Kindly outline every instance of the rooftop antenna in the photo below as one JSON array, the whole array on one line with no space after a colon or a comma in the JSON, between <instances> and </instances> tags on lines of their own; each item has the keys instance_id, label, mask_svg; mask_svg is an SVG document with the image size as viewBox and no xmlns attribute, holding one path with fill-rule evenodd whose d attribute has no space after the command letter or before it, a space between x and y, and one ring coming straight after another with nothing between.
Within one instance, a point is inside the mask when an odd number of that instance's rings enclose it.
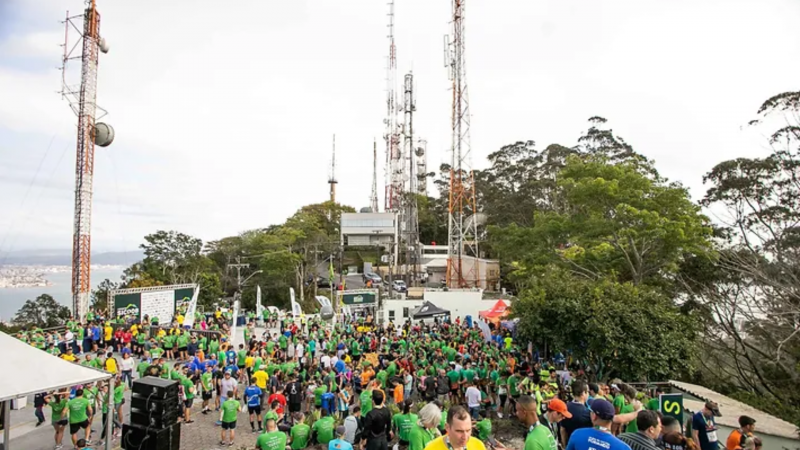
<instances>
[{"instance_id":1,"label":"rooftop antenna","mask_svg":"<svg viewBox=\"0 0 800 450\"><path fill-rule=\"evenodd\" d=\"M370 200L370 210L373 214L379 212L378 209L377 181L377 144L374 139L373 146L373 171L372 188Z\"/></svg>"},{"instance_id":2,"label":"rooftop antenna","mask_svg":"<svg viewBox=\"0 0 800 450\"><path fill-rule=\"evenodd\" d=\"M336 201L336 189L335 189L337 182L335 174L336 156L336 152L335 133L333 136L333 144L332 153L331 168L328 182L330 186L330 201L335 204Z\"/></svg>"}]
</instances>

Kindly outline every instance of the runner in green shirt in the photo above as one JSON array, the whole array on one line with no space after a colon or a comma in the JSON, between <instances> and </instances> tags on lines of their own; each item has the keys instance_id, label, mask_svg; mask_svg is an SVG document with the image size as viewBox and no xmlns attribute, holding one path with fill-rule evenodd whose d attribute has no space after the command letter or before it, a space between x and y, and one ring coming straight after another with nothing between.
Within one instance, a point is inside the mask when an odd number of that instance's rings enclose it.
<instances>
[{"instance_id":1,"label":"runner in green shirt","mask_svg":"<svg viewBox=\"0 0 800 450\"><path fill-rule=\"evenodd\" d=\"M221 406L221 426L222 424L221 433L221 440L220 445L224 445L226 431L229 431L229 445L231 445L235 437L235 431L239 408L240 406L239 402L233 397L234 391L230 391L226 393L228 398Z\"/></svg>"},{"instance_id":2,"label":"runner in green shirt","mask_svg":"<svg viewBox=\"0 0 800 450\"><path fill-rule=\"evenodd\" d=\"M81 388L76 391L76 397L67 402L67 407L69 410L69 416L70 432L73 444L77 449L77 433L84 428L85 435L85 439L91 440L91 431L89 419L92 413L91 402L83 397L84 392Z\"/></svg>"},{"instance_id":3,"label":"runner in green shirt","mask_svg":"<svg viewBox=\"0 0 800 450\"><path fill-rule=\"evenodd\" d=\"M409 434L413 425L417 423L419 419L417 415L410 413L410 408L413 403L409 400L405 400L402 404L403 410L402 414L395 414L392 419L392 423L393 427L396 431L401 444L402 445L407 445L409 441Z\"/></svg>"},{"instance_id":4,"label":"runner in green shirt","mask_svg":"<svg viewBox=\"0 0 800 450\"><path fill-rule=\"evenodd\" d=\"M321 418L315 422L311 428L312 432L316 433L316 438L319 443L326 446L330 441L334 439L334 418L330 416L327 410L323 409L321 412Z\"/></svg>"},{"instance_id":5,"label":"runner in green shirt","mask_svg":"<svg viewBox=\"0 0 800 450\"><path fill-rule=\"evenodd\" d=\"M304 423L305 415L301 412L295 413L295 425L291 428L290 433L291 444L290 445L292 450L300 450L305 449L308 445L309 438L311 433L311 427Z\"/></svg>"}]
</instances>

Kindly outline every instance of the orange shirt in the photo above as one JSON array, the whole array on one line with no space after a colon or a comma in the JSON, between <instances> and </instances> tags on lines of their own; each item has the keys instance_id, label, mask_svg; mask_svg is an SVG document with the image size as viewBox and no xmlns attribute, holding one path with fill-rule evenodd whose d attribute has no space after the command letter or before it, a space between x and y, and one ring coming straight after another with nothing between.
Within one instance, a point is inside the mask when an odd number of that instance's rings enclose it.
<instances>
[{"instance_id":1,"label":"orange shirt","mask_svg":"<svg viewBox=\"0 0 800 450\"><path fill-rule=\"evenodd\" d=\"M394 397L395 403L399 405L403 402L404 394L404 388L402 384L398 383L395 388L394 391Z\"/></svg>"},{"instance_id":2,"label":"orange shirt","mask_svg":"<svg viewBox=\"0 0 800 450\"><path fill-rule=\"evenodd\" d=\"M362 386L366 386L367 384L370 380L375 374L374 370L370 368L368 368L368 370L363 371L361 375L361 382Z\"/></svg>"},{"instance_id":3,"label":"orange shirt","mask_svg":"<svg viewBox=\"0 0 800 450\"><path fill-rule=\"evenodd\" d=\"M726 450L735 450L740 447L740 443L742 436L742 432L738 429L734 429L730 434L726 442Z\"/></svg>"},{"instance_id":4,"label":"orange shirt","mask_svg":"<svg viewBox=\"0 0 800 450\"><path fill-rule=\"evenodd\" d=\"M509 357L507 361L507 363L512 374L513 372L514 374L515 364L516 366L516 361L513 357Z\"/></svg>"}]
</instances>

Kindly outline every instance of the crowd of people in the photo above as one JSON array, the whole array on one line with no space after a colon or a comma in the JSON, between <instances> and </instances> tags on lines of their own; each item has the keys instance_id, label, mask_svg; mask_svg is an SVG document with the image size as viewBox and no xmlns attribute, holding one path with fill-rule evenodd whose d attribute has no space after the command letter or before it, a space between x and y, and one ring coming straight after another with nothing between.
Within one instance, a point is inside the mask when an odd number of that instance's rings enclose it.
<instances>
[{"instance_id":1,"label":"crowd of people","mask_svg":"<svg viewBox=\"0 0 800 450\"><path fill-rule=\"evenodd\" d=\"M111 372L117 376L111 393L107 383L74 387L66 391L38 394L34 402L39 427L45 420L43 408L50 407L56 449L60 448L67 428L75 449L92 442L91 419L100 411L104 421L112 413L113 430L101 429L100 441L119 438L126 392L135 378L153 376L177 381L185 426L193 426L192 410L215 417L220 433L219 445L233 446L238 432L257 433L256 450L297 450L320 445L335 450L386 450L395 443L402 450L505 450L493 433L493 420L516 418L525 428L524 450L722 449L715 421L720 412L716 404L708 403L685 424L659 412L658 391L643 393L616 379L606 384L590 382L580 368L571 369L561 356L545 362L518 344L510 331L491 323L489 337L471 320L375 325L369 317L341 317L335 324L315 318L296 319L267 310L263 316L248 315L239 345L232 344L231 317L219 309L212 314L195 316L195 331L186 329L181 313L170 326L162 326L146 317L106 320L93 313L83 324L70 319L65 330L58 333L34 329L21 331L17 336L34 346L72 362ZM729 450L760 448L753 419L742 416L739 427L723 445ZM268 330L258 335L256 322Z\"/></svg>"}]
</instances>

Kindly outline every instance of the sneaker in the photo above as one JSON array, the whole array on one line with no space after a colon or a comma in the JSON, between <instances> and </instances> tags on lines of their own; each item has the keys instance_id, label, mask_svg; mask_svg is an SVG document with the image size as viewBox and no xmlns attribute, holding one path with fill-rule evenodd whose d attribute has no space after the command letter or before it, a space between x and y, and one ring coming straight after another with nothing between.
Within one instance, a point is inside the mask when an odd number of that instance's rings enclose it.
<instances>
[{"instance_id":1,"label":"sneaker","mask_svg":"<svg viewBox=\"0 0 800 450\"><path fill-rule=\"evenodd\" d=\"M53 447L57 450L63 448L63 444L58 444Z\"/></svg>"},{"instance_id":2,"label":"sneaker","mask_svg":"<svg viewBox=\"0 0 800 450\"><path fill-rule=\"evenodd\" d=\"M39 422L37 422L35 426L36 427L42 426L41 425L45 422L41 421Z\"/></svg>"},{"instance_id":3,"label":"sneaker","mask_svg":"<svg viewBox=\"0 0 800 450\"><path fill-rule=\"evenodd\" d=\"M502 412L498 412L497 414L498 418L502 419L503 418L503 414Z\"/></svg>"}]
</instances>

